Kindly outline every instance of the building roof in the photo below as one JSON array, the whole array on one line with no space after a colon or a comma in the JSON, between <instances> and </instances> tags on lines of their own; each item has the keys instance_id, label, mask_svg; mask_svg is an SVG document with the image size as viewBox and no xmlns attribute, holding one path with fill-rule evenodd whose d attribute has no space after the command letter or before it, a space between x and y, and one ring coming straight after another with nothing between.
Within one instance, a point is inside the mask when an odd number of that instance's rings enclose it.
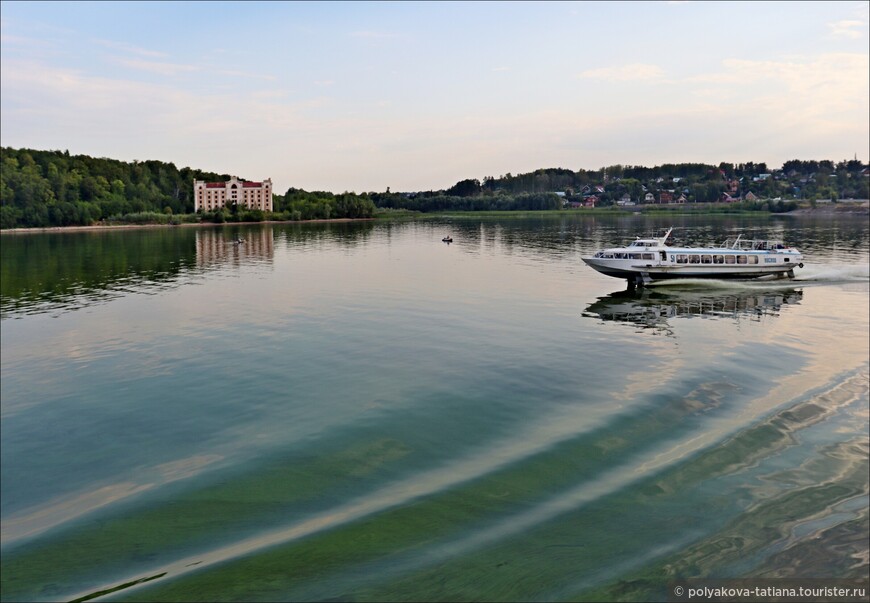
<instances>
[{"instance_id":1,"label":"building roof","mask_svg":"<svg viewBox=\"0 0 870 603\"><path fill-rule=\"evenodd\" d=\"M206 188L225 188L229 181L225 182L208 182L205 184ZM242 188L259 188L264 184L261 182L242 182Z\"/></svg>"}]
</instances>

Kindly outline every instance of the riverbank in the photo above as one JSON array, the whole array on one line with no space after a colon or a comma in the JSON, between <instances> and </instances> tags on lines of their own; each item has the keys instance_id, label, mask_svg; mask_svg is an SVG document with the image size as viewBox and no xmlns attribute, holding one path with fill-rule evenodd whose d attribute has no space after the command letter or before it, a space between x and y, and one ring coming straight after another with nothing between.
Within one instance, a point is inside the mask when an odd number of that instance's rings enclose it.
<instances>
[{"instance_id":1,"label":"riverbank","mask_svg":"<svg viewBox=\"0 0 870 603\"><path fill-rule=\"evenodd\" d=\"M452 211L425 213L411 212L400 212L379 214L371 218L354 218L324 219L293 221L293 220L252 222L186 222L175 224L108 224L104 223L85 226L63 226L3 229L0 234L24 234L29 233L101 231L137 229L192 227L222 227L269 223L280 224L333 223L387 220L396 220L446 218L483 218L490 217L523 219L542 217L586 215L610 215L638 213L649 214L661 214L722 215L726 213L713 207L705 208L670 206L638 206L629 208L609 208L520 211L482 211L460 212ZM814 207L804 207L792 211L768 215L803 217L852 216L858 217L870 216L870 201L866 200L819 203ZM762 215L767 212L751 211L737 212L749 215Z\"/></svg>"},{"instance_id":2,"label":"riverbank","mask_svg":"<svg viewBox=\"0 0 870 603\"><path fill-rule=\"evenodd\" d=\"M195 222L175 224L97 224L86 226L62 226L6 229L0 230L0 234L54 233L58 232L109 231L135 229L175 228L194 227L222 227L261 224L296 224L319 223L332 223L372 221L376 218L342 218L338 219L322 219L298 221L275 221L271 220L259 222L226 222L222 223L204 222Z\"/></svg>"},{"instance_id":3,"label":"riverbank","mask_svg":"<svg viewBox=\"0 0 870 603\"><path fill-rule=\"evenodd\" d=\"M800 208L785 215L802 216L817 216L821 217L828 216L870 216L870 201L865 200L859 201L846 201L834 203L830 202L822 204L818 204L814 207Z\"/></svg>"}]
</instances>

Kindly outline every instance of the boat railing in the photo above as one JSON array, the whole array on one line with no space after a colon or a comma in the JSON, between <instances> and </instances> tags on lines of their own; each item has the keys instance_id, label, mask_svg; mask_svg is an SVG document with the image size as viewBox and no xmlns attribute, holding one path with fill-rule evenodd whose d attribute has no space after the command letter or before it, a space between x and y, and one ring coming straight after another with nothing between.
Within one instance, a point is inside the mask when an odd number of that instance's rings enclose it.
<instances>
[{"instance_id":1,"label":"boat railing","mask_svg":"<svg viewBox=\"0 0 870 603\"><path fill-rule=\"evenodd\" d=\"M743 239L739 236L735 239L727 239L723 247L729 249L770 251L782 250L787 248L784 244L782 240L756 239Z\"/></svg>"}]
</instances>

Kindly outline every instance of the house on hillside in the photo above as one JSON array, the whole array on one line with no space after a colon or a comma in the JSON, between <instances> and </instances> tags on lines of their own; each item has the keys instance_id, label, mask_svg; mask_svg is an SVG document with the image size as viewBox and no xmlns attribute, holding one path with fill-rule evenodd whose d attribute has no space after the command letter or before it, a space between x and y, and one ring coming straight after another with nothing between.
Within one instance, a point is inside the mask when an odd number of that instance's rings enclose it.
<instances>
[{"instance_id":1,"label":"house on hillside","mask_svg":"<svg viewBox=\"0 0 870 603\"><path fill-rule=\"evenodd\" d=\"M659 192L659 204L668 204L673 202L673 195L672 191L666 191L664 190Z\"/></svg>"},{"instance_id":2,"label":"house on hillside","mask_svg":"<svg viewBox=\"0 0 870 603\"><path fill-rule=\"evenodd\" d=\"M649 192L648 191L644 197L644 202L647 203L653 203L655 202L655 198L653 194L654 193Z\"/></svg>"},{"instance_id":3,"label":"house on hillside","mask_svg":"<svg viewBox=\"0 0 870 603\"><path fill-rule=\"evenodd\" d=\"M750 201L757 201L758 199L759 198L750 191L745 196L745 200Z\"/></svg>"}]
</instances>

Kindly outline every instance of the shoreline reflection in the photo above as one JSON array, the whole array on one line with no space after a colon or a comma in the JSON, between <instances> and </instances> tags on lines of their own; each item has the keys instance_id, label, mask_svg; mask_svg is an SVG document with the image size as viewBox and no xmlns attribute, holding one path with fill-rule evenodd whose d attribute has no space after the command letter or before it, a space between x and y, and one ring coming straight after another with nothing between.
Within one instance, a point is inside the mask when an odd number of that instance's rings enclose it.
<instances>
[{"instance_id":1,"label":"shoreline reflection","mask_svg":"<svg viewBox=\"0 0 870 603\"><path fill-rule=\"evenodd\" d=\"M196 231L196 264L198 268L205 268L225 263L230 263L235 266L239 266L242 261L250 259L272 262L274 258L274 235L271 226L267 225L257 229L248 229L243 232L237 232L213 229L201 229Z\"/></svg>"}]
</instances>

